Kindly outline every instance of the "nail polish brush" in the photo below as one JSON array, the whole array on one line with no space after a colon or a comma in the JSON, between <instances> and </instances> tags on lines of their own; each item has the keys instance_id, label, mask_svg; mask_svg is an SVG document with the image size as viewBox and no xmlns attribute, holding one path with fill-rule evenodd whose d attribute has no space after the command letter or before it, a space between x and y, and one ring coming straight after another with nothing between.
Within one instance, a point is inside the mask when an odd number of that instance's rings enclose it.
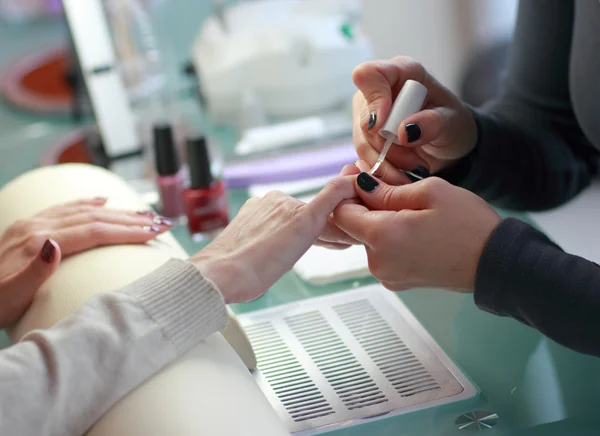
<instances>
[{"instance_id":1,"label":"nail polish brush","mask_svg":"<svg viewBox=\"0 0 600 436\"><path fill-rule=\"evenodd\" d=\"M369 174L372 175L378 170L382 162L384 161L389 150L393 144L401 145L397 133L399 127L402 122L411 115L421 110L427 94L427 88L419 82L412 80L407 80L401 90L394 102L391 111L382 128L380 129L379 134L386 139L384 146L374 166L370 169Z\"/></svg>"}]
</instances>

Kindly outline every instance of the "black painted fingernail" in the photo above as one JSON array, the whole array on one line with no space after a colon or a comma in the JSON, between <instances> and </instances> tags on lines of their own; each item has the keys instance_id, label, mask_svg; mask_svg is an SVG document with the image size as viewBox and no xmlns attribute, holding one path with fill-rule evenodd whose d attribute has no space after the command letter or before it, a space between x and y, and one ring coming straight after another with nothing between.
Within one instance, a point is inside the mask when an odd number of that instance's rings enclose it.
<instances>
[{"instance_id":1,"label":"black painted fingernail","mask_svg":"<svg viewBox=\"0 0 600 436\"><path fill-rule=\"evenodd\" d=\"M422 179L427 178L431 175L428 169L422 166L419 166L411 170L411 173L418 177Z\"/></svg>"},{"instance_id":2,"label":"black painted fingernail","mask_svg":"<svg viewBox=\"0 0 600 436\"><path fill-rule=\"evenodd\" d=\"M368 126L368 130L369 130L375 126L377 120L377 116L375 112L371 112L369 117Z\"/></svg>"},{"instance_id":3,"label":"black painted fingernail","mask_svg":"<svg viewBox=\"0 0 600 436\"><path fill-rule=\"evenodd\" d=\"M378 182L367 173L365 172L361 172L357 178L357 182L360 188L367 192L372 192L379 184Z\"/></svg>"},{"instance_id":4,"label":"black painted fingernail","mask_svg":"<svg viewBox=\"0 0 600 436\"><path fill-rule=\"evenodd\" d=\"M421 136L421 129L419 125L412 123L414 124L408 124L404 127L407 133L408 138L408 142L411 143L417 141Z\"/></svg>"},{"instance_id":5,"label":"black painted fingernail","mask_svg":"<svg viewBox=\"0 0 600 436\"><path fill-rule=\"evenodd\" d=\"M53 261L55 253L56 250L54 245L50 240L46 240L42 248L41 253L40 255L43 261L49 264Z\"/></svg>"}]
</instances>

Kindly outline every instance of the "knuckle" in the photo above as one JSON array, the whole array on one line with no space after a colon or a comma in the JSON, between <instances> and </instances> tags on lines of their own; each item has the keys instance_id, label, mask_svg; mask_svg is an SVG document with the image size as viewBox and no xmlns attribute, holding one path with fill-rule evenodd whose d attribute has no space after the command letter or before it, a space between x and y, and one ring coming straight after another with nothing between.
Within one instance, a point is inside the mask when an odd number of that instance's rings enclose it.
<instances>
[{"instance_id":1,"label":"knuckle","mask_svg":"<svg viewBox=\"0 0 600 436\"><path fill-rule=\"evenodd\" d=\"M395 63L406 72L409 77L422 83L424 82L427 74L425 67L419 62L413 58L408 56L396 56L391 60Z\"/></svg>"},{"instance_id":2,"label":"knuckle","mask_svg":"<svg viewBox=\"0 0 600 436\"><path fill-rule=\"evenodd\" d=\"M358 86L358 82L370 76L375 68L375 64L372 60L367 62L364 62L355 67L352 73L352 79L354 83Z\"/></svg>"},{"instance_id":3,"label":"knuckle","mask_svg":"<svg viewBox=\"0 0 600 436\"><path fill-rule=\"evenodd\" d=\"M46 240L49 239L49 233L46 231L33 231L26 236L26 241L24 246L26 254L29 256L33 256L37 254Z\"/></svg>"},{"instance_id":4,"label":"knuckle","mask_svg":"<svg viewBox=\"0 0 600 436\"><path fill-rule=\"evenodd\" d=\"M370 246L376 248L380 248L384 246L389 239L389 234L386 227L380 226L374 226L369 229L365 231L365 239Z\"/></svg>"},{"instance_id":5,"label":"knuckle","mask_svg":"<svg viewBox=\"0 0 600 436\"><path fill-rule=\"evenodd\" d=\"M383 280L384 270L382 263L374 256L369 256L368 259L368 267L371 274L375 279L379 280Z\"/></svg>"},{"instance_id":6,"label":"knuckle","mask_svg":"<svg viewBox=\"0 0 600 436\"><path fill-rule=\"evenodd\" d=\"M265 195L264 198L267 201L280 202L282 198L286 197L286 194L278 190L272 190Z\"/></svg>"},{"instance_id":7,"label":"knuckle","mask_svg":"<svg viewBox=\"0 0 600 436\"><path fill-rule=\"evenodd\" d=\"M426 200L430 201L434 201L438 198L443 195L449 183L438 177L429 177L421 181L421 195L425 196Z\"/></svg>"},{"instance_id":8,"label":"knuckle","mask_svg":"<svg viewBox=\"0 0 600 436\"><path fill-rule=\"evenodd\" d=\"M99 221L101 220L100 215L97 211L93 210L90 210L81 214L80 215L84 222L94 222Z\"/></svg>"},{"instance_id":9,"label":"knuckle","mask_svg":"<svg viewBox=\"0 0 600 436\"><path fill-rule=\"evenodd\" d=\"M406 290L407 288L405 284L396 282L382 282L382 286L388 290L391 291L397 292Z\"/></svg>"},{"instance_id":10,"label":"knuckle","mask_svg":"<svg viewBox=\"0 0 600 436\"><path fill-rule=\"evenodd\" d=\"M364 96L368 107L372 107L371 108L385 105L389 101L391 100L391 95L387 92L381 91L376 92L372 92ZM362 117L365 118L367 117Z\"/></svg>"},{"instance_id":11,"label":"knuckle","mask_svg":"<svg viewBox=\"0 0 600 436\"><path fill-rule=\"evenodd\" d=\"M395 192L396 192L394 188L389 187L385 186L386 189L382 189L383 193L381 194L382 196L382 200L383 204L387 206L389 208L393 208L395 196Z\"/></svg>"},{"instance_id":12,"label":"knuckle","mask_svg":"<svg viewBox=\"0 0 600 436\"><path fill-rule=\"evenodd\" d=\"M87 224L85 229L87 233L92 240L98 241L102 241L106 235L107 231L105 226L100 222L92 222Z\"/></svg>"},{"instance_id":13,"label":"knuckle","mask_svg":"<svg viewBox=\"0 0 600 436\"><path fill-rule=\"evenodd\" d=\"M345 191L350 187L353 188L353 182L347 178L335 177L327 182L323 190L323 192L329 195L336 193L341 193Z\"/></svg>"},{"instance_id":14,"label":"knuckle","mask_svg":"<svg viewBox=\"0 0 600 436\"><path fill-rule=\"evenodd\" d=\"M84 204L80 204L75 207L73 211L74 213L72 214L85 214L92 213L95 209L93 206Z\"/></svg>"},{"instance_id":15,"label":"knuckle","mask_svg":"<svg viewBox=\"0 0 600 436\"><path fill-rule=\"evenodd\" d=\"M368 156L369 152L374 148L363 138L355 138L355 145L356 151L359 157L363 157Z\"/></svg>"},{"instance_id":16,"label":"knuckle","mask_svg":"<svg viewBox=\"0 0 600 436\"><path fill-rule=\"evenodd\" d=\"M17 236L22 236L24 237L31 233L33 226L33 221L30 219L22 219L17 221L10 227L11 233Z\"/></svg>"}]
</instances>

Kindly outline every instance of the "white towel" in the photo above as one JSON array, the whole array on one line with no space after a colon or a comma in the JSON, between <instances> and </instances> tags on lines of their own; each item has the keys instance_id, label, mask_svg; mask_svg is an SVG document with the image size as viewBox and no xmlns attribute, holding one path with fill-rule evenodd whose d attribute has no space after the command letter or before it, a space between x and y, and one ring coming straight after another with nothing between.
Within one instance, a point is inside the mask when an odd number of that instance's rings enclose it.
<instances>
[{"instance_id":1,"label":"white towel","mask_svg":"<svg viewBox=\"0 0 600 436\"><path fill-rule=\"evenodd\" d=\"M330 250L322 247L312 246L296 264L293 269L302 279L312 284L318 285L322 285L350 279L355 279L369 276L368 261L364 246L353 246L345 250Z\"/></svg>"},{"instance_id":2,"label":"white towel","mask_svg":"<svg viewBox=\"0 0 600 436\"><path fill-rule=\"evenodd\" d=\"M293 269L302 279L312 284L319 285L323 285L345 280L362 278L370 275L367 255L364 246L356 245L344 250L331 250L323 247L313 246L307 252L296 264ZM297 198L304 202L310 202L314 196L306 196Z\"/></svg>"}]
</instances>

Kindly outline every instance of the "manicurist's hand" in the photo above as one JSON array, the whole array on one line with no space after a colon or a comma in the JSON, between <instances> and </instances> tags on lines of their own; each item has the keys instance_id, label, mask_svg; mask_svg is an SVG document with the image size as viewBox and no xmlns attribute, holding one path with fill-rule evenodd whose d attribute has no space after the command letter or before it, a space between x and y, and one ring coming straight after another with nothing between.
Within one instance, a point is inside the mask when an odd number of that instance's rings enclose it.
<instances>
[{"instance_id":1,"label":"manicurist's hand","mask_svg":"<svg viewBox=\"0 0 600 436\"><path fill-rule=\"evenodd\" d=\"M328 224L328 218L340 202L356 196L353 176L335 178L309 203L303 203L277 191L271 192L261 199L253 198L247 201L233 221L224 229L222 233L205 248L189 259L197 266L203 274L217 285L227 303L250 301L260 296L288 271L321 235Z\"/></svg>"},{"instance_id":2,"label":"manicurist's hand","mask_svg":"<svg viewBox=\"0 0 600 436\"><path fill-rule=\"evenodd\" d=\"M47 209L28 219L18 221L0 235L0 328L9 327L19 319L30 304L42 284L53 274L63 257L103 245L132 244L141 244L153 239L171 226L170 222L149 212L132 212L108 209L104 207L107 199L89 199L57 206Z\"/></svg>"},{"instance_id":3,"label":"manicurist's hand","mask_svg":"<svg viewBox=\"0 0 600 436\"><path fill-rule=\"evenodd\" d=\"M454 163L473 149L477 139L477 128L472 115L459 99L428 73L422 65L407 57L399 56L387 61L371 61L359 65L353 73L353 80L358 89L353 101L353 131L354 143L359 157L372 167L385 143L379 132L390 112L393 102L407 79L417 80L428 88L428 93L424 109L406 119L399 127L398 134L402 146L393 145L377 174L387 182L396 185L408 182L408 178L397 169L411 170L418 175L436 172Z\"/></svg>"},{"instance_id":4,"label":"manicurist's hand","mask_svg":"<svg viewBox=\"0 0 600 436\"><path fill-rule=\"evenodd\" d=\"M363 204L344 202L334 211L334 222L347 234L364 243L368 255L370 272L387 288L396 291L422 287L437 287L463 292L473 292L477 264L484 247L492 232L501 220L498 214L480 198L468 191L454 186L434 176L415 183L398 186L392 186L373 178L366 173L361 173L356 180L356 190Z\"/></svg>"}]
</instances>

